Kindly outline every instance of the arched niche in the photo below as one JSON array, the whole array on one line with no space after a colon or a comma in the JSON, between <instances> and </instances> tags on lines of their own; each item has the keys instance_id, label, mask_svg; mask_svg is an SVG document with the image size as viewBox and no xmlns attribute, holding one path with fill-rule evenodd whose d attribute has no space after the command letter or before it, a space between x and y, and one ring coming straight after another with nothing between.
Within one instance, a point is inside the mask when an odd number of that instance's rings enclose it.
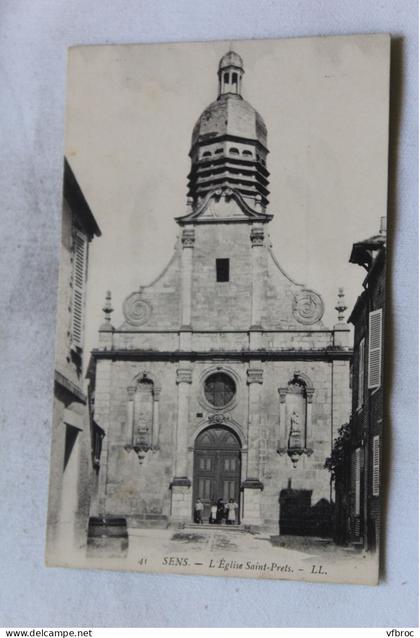
<instances>
[{"instance_id":1,"label":"arched niche","mask_svg":"<svg viewBox=\"0 0 420 638\"><path fill-rule=\"evenodd\" d=\"M280 401L279 417L280 425L278 450L280 454L288 454L295 466L301 454L304 453L308 455L312 453L312 400L314 392L313 385L309 377L297 371L296 370L286 386L278 389Z\"/></svg>"},{"instance_id":2,"label":"arched niche","mask_svg":"<svg viewBox=\"0 0 420 638\"><path fill-rule=\"evenodd\" d=\"M146 371L144 371L135 376L127 390L127 430L129 441L129 446L139 452L145 453L147 450L158 448L159 434L159 409L160 387L153 375Z\"/></svg>"}]
</instances>

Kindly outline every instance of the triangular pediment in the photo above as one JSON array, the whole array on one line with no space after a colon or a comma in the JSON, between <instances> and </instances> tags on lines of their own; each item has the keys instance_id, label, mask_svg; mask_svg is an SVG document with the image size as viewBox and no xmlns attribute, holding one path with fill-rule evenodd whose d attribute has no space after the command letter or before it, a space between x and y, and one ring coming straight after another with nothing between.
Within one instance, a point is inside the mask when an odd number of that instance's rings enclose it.
<instances>
[{"instance_id":1,"label":"triangular pediment","mask_svg":"<svg viewBox=\"0 0 420 638\"><path fill-rule=\"evenodd\" d=\"M249 221L267 222L272 219L272 215L256 211L248 204L243 196L238 191L228 188L210 191L197 205L193 211L184 216L176 218L177 223L181 225L192 223L207 223L224 221L226 222Z\"/></svg>"}]
</instances>

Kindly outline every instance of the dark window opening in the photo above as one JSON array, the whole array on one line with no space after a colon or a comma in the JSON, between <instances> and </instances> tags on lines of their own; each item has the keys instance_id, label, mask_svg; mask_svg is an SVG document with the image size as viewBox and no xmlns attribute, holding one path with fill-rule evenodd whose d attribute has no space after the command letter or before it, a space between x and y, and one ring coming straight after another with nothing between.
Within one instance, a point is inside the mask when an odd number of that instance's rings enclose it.
<instances>
[{"instance_id":1,"label":"dark window opening","mask_svg":"<svg viewBox=\"0 0 420 638\"><path fill-rule=\"evenodd\" d=\"M231 377L224 373L215 373L206 378L204 385L204 391L205 397L210 404L216 407L223 407L229 404L235 395L236 391L235 383Z\"/></svg>"},{"instance_id":2,"label":"dark window opening","mask_svg":"<svg viewBox=\"0 0 420 638\"><path fill-rule=\"evenodd\" d=\"M238 79L238 77L236 73L233 73L232 76L232 83L235 85L237 85Z\"/></svg>"},{"instance_id":3,"label":"dark window opening","mask_svg":"<svg viewBox=\"0 0 420 638\"><path fill-rule=\"evenodd\" d=\"M229 82L229 73L225 73L224 76L224 81L227 85Z\"/></svg>"},{"instance_id":4,"label":"dark window opening","mask_svg":"<svg viewBox=\"0 0 420 638\"><path fill-rule=\"evenodd\" d=\"M76 441L79 430L76 428L67 424L66 425L65 441L64 460L64 468L65 470L68 463Z\"/></svg>"},{"instance_id":5,"label":"dark window opening","mask_svg":"<svg viewBox=\"0 0 420 638\"><path fill-rule=\"evenodd\" d=\"M217 282L229 282L229 259L223 259L216 259L216 274Z\"/></svg>"},{"instance_id":6,"label":"dark window opening","mask_svg":"<svg viewBox=\"0 0 420 638\"><path fill-rule=\"evenodd\" d=\"M239 150L237 148L233 147L232 146L229 150L229 153L232 154L239 155Z\"/></svg>"}]
</instances>

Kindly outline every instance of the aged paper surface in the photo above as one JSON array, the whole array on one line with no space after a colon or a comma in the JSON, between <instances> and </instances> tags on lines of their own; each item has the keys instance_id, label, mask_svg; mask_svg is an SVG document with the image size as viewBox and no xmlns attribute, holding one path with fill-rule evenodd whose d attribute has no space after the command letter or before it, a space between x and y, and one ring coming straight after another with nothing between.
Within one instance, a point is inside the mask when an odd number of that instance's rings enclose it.
<instances>
[{"instance_id":1,"label":"aged paper surface","mask_svg":"<svg viewBox=\"0 0 420 638\"><path fill-rule=\"evenodd\" d=\"M389 66L390 38L386 35L151 45L76 47L69 52L61 264L59 286L54 406L46 564L139 571L375 584L378 579L382 446Z\"/></svg>"}]
</instances>

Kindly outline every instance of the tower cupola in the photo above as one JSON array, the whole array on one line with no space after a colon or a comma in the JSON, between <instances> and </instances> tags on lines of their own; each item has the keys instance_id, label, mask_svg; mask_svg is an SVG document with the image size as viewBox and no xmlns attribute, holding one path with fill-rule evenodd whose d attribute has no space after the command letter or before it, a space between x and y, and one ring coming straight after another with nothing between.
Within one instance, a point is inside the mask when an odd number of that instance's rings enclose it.
<instances>
[{"instance_id":1,"label":"tower cupola","mask_svg":"<svg viewBox=\"0 0 420 638\"><path fill-rule=\"evenodd\" d=\"M241 95L241 91L242 77L244 73L242 58L238 54L233 51L230 51L222 57L219 63L218 73L219 81L219 97L226 94Z\"/></svg>"},{"instance_id":2,"label":"tower cupola","mask_svg":"<svg viewBox=\"0 0 420 638\"><path fill-rule=\"evenodd\" d=\"M236 191L253 210L264 213L268 202L268 182L269 173L266 168L267 148L267 130L263 119L253 106L242 97L242 80L245 72L242 58L235 52L230 50L221 58L218 68L218 76L219 86L217 99L204 110L193 129L190 154L191 160L191 169L188 179L188 194L194 210L211 191L227 189Z\"/></svg>"}]
</instances>

